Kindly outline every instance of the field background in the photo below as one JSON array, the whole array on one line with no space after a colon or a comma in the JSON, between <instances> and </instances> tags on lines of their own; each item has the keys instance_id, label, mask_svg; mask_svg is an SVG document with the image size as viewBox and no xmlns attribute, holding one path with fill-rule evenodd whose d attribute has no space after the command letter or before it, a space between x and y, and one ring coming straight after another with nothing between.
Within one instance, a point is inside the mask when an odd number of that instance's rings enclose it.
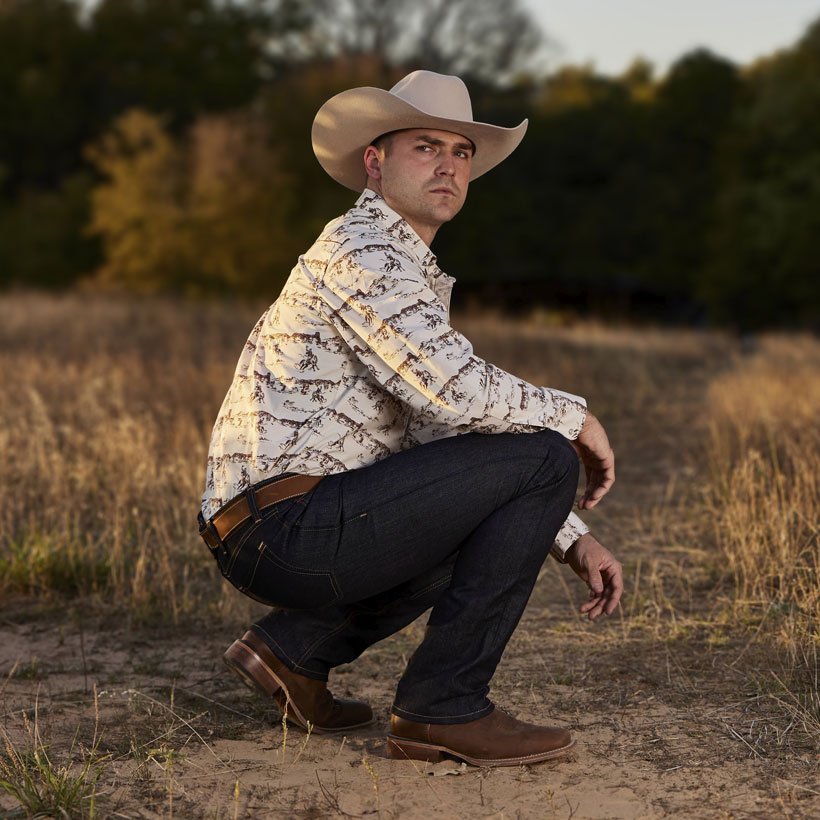
<instances>
[{"instance_id":1,"label":"field background","mask_svg":"<svg viewBox=\"0 0 820 820\"><path fill-rule=\"evenodd\" d=\"M387 761L382 740L395 681L423 631L422 619L331 676L334 693L369 698L380 720L372 730L346 738L310 736L283 729L276 711L236 683L221 664L221 654L259 610L223 582L194 529L209 434L244 339L265 305L96 295L47 295L22 292L0 296L0 497L0 744L1 818L22 817L34 791L59 792L70 817L181 818L662 818L812 818L820 813L820 694L817 659L818 585L820 342L809 336L773 334L739 338L724 333L563 323L545 313L515 320L489 314L454 317L481 355L526 378L584 395L610 433L617 459L618 483L599 509L584 518L624 563L627 587L622 607L607 621L590 624L576 613L584 588L568 569L549 561L492 684L495 701L518 717L570 726L579 742L572 757L537 766L494 771Z\"/></svg>"},{"instance_id":2,"label":"field background","mask_svg":"<svg viewBox=\"0 0 820 820\"><path fill-rule=\"evenodd\" d=\"M539 26L525 0L0 0L0 786L0 820L19 818L304 818L559 820L680 817L721 819L820 818L820 561L820 276L820 18L809 21L794 42L742 65L699 45L661 71L639 55L617 75L564 62L556 34ZM538 766L490 771L387 761L382 741L394 685L423 631L423 618L332 676L335 693L369 698L380 720L372 730L343 739L286 732L276 712L226 674L220 656L259 612L223 581L194 529L210 431L248 331L326 221L351 206L353 198L317 164L308 138L316 111L331 95L356 86L389 87L418 67L463 77L478 120L508 126L529 119L527 138L499 169L472 185L465 209L433 244L441 267L458 278L456 323L485 357L530 380L584 395L609 432L617 455L617 483L600 508L585 517L626 566L626 595L614 616L592 625L577 614L584 588L568 569L549 560L493 682L494 700L520 718L569 726L579 742L571 757Z\"/></svg>"}]
</instances>

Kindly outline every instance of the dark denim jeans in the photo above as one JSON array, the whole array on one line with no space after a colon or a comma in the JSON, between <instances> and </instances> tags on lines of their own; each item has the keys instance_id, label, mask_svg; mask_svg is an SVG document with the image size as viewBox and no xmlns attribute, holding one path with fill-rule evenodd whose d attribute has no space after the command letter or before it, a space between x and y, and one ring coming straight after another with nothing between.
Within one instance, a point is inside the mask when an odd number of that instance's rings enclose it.
<instances>
[{"instance_id":1,"label":"dark denim jeans","mask_svg":"<svg viewBox=\"0 0 820 820\"><path fill-rule=\"evenodd\" d=\"M578 459L569 444L559 433L544 431L538 433L454 436L396 454L365 468L326 477L308 494L273 505L226 540L226 552L218 558L224 576L244 593L276 608L251 627L291 670L324 681L331 668L356 659L368 646L396 632L432 606L424 639L410 660L397 690L392 712L407 719L435 723L461 723L487 715L493 708L487 696L491 679L505 647L524 610L539 571L558 530L570 511L578 480Z\"/></svg>"}]
</instances>

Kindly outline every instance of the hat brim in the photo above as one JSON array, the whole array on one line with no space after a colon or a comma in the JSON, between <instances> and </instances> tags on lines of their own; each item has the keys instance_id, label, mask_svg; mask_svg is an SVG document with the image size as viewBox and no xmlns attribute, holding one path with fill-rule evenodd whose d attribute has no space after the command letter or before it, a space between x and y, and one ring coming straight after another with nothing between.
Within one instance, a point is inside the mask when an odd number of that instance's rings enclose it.
<instances>
[{"instance_id":1,"label":"hat brim","mask_svg":"<svg viewBox=\"0 0 820 820\"><path fill-rule=\"evenodd\" d=\"M527 128L528 120L524 120L517 126L509 128L478 122L444 118L428 114L387 91L371 87L349 89L334 96L321 107L314 120L312 130L312 145L318 160L327 173L339 183L359 193L364 189L367 179L363 158L366 147L383 134L397 130L415 128L428 128L455 133L470 139L477 148L472 160L470 180L475 179L490 170L512 153L522 140Z\"/></svg>"}]
</instances>

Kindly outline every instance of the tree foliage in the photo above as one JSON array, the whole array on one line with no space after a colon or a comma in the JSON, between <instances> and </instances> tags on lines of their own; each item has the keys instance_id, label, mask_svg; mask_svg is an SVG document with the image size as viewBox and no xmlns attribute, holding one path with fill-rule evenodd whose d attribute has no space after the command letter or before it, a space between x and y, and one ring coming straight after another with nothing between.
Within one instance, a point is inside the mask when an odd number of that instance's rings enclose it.
<instances>
[{"instance_id":1,"label":"tree foliage","mask_svg":"<svg viewBox=\"0 0 820 820\"><path fill-rule=\"evenodd\" d=\"M272 274L292 265L297 250L286 228L289 205L294 187L271 144L266 120L249 112L202 117L181 138L173 139L161 118L141 109L131 109L120 117L109 132L87 149L88 157L104 179L92 192L92 217L88 230L102 239L106 261L98 273L99 283L148 293L170 289L190 293L228 289L237 292L269 287Z\"/></svg>"},{"instance_id":2,"label":"tree foliage","mask_svg":"<svg viewBox=\"0 0 820 820\"><path fill-rule=\"evenodd\" d=\"M451 73L497 84L506 84L523 74L531 74L542 70L551 52L550 44L527 10L516 0L510 0L502 7L494 0L418 0L412 4L402 0L306 0L315 24L311 41L312 54L319 57L379 55L386 65L420 67L444 73Z\"/></svg>"},{"instance_id":3,"label":"tree foliage","mask_svg":"<svg viewBox=\"0 0 820 820\"><path fill-rule=\"evenodd\" d=\"M752 327L789 323L820 327L820 279L814 272L820 241L820 19L793 46L743 69L701 48L682 56L662 78L642 59L616 77L599 75L590 65L545 71L554 48L519 0L416 0L103 0L83 7L78 0L0 0L0 285L65 286L91 274L99 284L133 289L275 295L296 259L326 222L351 204L353 196L326 177L311 152L309 137L312 116L324 100L346 88L363 85L388 87L417 66L466 77L478 119L509 126L529 117L528 137L504 165L472 186L463 214L439 233L435 249L443 266L459 278L462 287L511 305L542 300L611 313L639 313Z\"/></svg>"}]
</instances>

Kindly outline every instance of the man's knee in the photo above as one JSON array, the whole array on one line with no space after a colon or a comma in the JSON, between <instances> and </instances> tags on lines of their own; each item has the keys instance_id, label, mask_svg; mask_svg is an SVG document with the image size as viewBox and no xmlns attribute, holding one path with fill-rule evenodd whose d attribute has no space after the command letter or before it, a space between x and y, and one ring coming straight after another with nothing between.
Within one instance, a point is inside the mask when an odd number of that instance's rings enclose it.
<instances>
[{"instance_id":1,"label":"man's knee","mask_svg":"<svg viewBox=\"0 0 820 820\"><path fill-rule=\"evenodd\" d=\"M566 471L566 481L570 483L574 489L577 485L579 476L579 459L576 451L568 440L561 435L559 444L561 455L561 459Z\"/></svg>"},{"instance_id":2,"label":"man's knee","mask_svg":"<svg viewBox=\"0 0 820 820\"><path fill-rule=\"evenodd\" d=\"M560 486L571 486L573 493L577 485L579 474L579 463L577 454L569 441L561 434L551 430L546 430L532 434L542 449L543 476Z\"/></svg>"}]
</instances>

